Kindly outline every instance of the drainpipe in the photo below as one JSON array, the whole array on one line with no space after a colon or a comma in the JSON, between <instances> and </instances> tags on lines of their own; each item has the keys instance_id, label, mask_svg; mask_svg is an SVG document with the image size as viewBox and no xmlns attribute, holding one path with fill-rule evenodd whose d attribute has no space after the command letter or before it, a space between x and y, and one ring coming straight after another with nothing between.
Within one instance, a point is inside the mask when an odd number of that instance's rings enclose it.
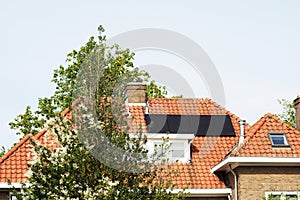
<instances>
[{"instance_id":1,"label":"drainpipe","mask_svg":"<svg viewBox=\"0 0 300 200\"><path fill-rule=\"evenodd\" d=\"M235 200L238 200L238 188L237 181L237 177L236 173L232 170L231 165L229 165L230 172L232 173L234 177L234 181L235 193Z\"/></svg>"},{"instance_id":2,"label":"drainpipe","mask_svg":"<svg viewBox=\"0 0 300 200\"><path fill-rule=\"evenodd\" d=\"M239 120L240 128L240 135L239 139L238 146L243 143L245 136L245 122L247 121L243 120Z\"/></svg>"}]
</instances>

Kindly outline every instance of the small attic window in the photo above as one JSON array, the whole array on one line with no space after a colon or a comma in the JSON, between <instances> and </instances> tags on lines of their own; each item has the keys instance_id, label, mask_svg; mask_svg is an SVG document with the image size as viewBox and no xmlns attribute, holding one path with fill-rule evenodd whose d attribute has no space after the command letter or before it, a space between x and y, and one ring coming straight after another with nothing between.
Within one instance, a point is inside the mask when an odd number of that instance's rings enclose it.
<instances>
[{"instance_id":1,"label":"small attic window","mask_svg":"<svg viewBox=\"0 0 300 200\"><path fill-rule=\"evenodd\" d=\"M288 141L287 141L285 133L269 133L269 137L272 144L272 146L279 147L285 146L289 146Z\"/></svg>"}]
</instances>

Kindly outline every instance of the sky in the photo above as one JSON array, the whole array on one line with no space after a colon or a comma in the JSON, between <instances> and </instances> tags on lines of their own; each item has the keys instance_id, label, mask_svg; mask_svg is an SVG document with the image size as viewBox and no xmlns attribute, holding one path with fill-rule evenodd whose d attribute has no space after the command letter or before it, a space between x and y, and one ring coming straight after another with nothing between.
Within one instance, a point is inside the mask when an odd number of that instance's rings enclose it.
<instances>
[{"instance_id":1,"label":"sky","mask_svg":"<svg viewBox=\"0 0 300 200\"><path fill-rule=\"evenodd\" d=\"M102 1L98 0L80 1L60 1L56 0L48 1L14 1L0 1L0 22L1 26L0 39L1 76L0 83L1 94L0 115L0 145L9 148L20 139L15 130L10 130L8 124L18 115L24 112L27 104L36 109L38 102L38 98L48 97L53 94L55 86L51 81L54 69L65 63L66 55L74 49L78 49L85 44L90 36L97 35L97 25L103 25L108 38L130 31L143 28L165 29L179 33L194 41L205 51L216 67L224 87L225 101L222 105L251 124L257 121L267 112L280 113L282 109L277 100L283 98L293 101L300 91L300 11L300 1L292 0L246 0L242 1L234 0L181 1L171 0L160 1L156 0L148 1L133 0L121 1ZM143 51L136 54L135 66L141 66L149 64L166 65L189 72L188 64L178 57L158 51ZM203 79L193 79L192 87L198 90L196 97L209 97L209 93L203 83Z\"/></svg>"}]
</instances>

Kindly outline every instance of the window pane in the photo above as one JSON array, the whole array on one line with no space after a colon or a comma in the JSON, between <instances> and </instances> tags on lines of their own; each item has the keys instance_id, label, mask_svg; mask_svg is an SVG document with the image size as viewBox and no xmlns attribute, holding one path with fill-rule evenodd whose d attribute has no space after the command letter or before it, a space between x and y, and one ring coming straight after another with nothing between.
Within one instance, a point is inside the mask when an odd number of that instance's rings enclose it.
<instances>
[{"instance_id":1,"label":"window pane","mask_svg":"<svg viewBox=\"0 0 300 200\"><path fill-rule=\"evenodd\" d=\"M174 159L179 158L184 158L184 150L173 150L172 153L172 158L176 158Z\"/></svg>"},{"instance_id":2,"label":"window pane","mask_svg":"<svg viewBox=\"0 0 300 200\"><path fill-rule=\"evenodd\" d=\"M184 150L185 152L184 146L184 142L173 142L172 145L172 158L184 158Z\"/></svg>"},{"instance_id":3,"label":"window pane","mask_svg":"<svg viewBox=\"0 0 300 200\"><path fill-rule=\"evenodd\" d=\"M161 142L154 142L154 148L155 152L157 155L158 156L166 157L166 158L170 155L168 155L170 150L168 149L170 148L168 144Z\"/></svg>"},{"instance_id":4,"label":"window pane","mask_svg":"<svg viewBox=\"0 0 300 200\"><path fill-rule=\"evenodd\" d=\"M155 142L154 145L154 149L158 156L161 156L163 152L162 143L160 142Z\"/></svg>"},{"instance_id":5,"label":"window pane","mask_svg":"<svg viewBox=\"0 0 300 200\"><path fill-rule=\"evenodd\" d=\"M282 146L287 146L289 145L287 139L286 140L286 135L283 133L269 133L269 135L272 145L277 146L275 145Z\"/></svg>"},{"instance_id":6,"label":"window pane","mask_svg":"<svg viewBox=\"0 0 300 200\"><path fill-rule=\"evenodd\" d=\"M272 137L273 144L285 144L284 139L284 137L280 135L275 135L277 136L274 135L270 137Z\"/></svg>"},{"instance_id":7,"label":"window pane","mask_svg":"<svg viewBox=\"0 0 300 200\"><path fill-rule=\"evenodd\" d=\"M172 145L172 150L183 150L184 148L184 142L173 142Z\"/></svg>"}]
</instances>

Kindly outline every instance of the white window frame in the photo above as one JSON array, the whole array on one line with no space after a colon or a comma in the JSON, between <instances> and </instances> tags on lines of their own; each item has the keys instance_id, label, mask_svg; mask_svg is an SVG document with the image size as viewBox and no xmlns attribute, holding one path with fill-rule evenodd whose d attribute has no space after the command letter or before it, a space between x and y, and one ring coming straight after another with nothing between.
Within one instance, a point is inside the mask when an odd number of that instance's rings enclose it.
<instances>
[{"instance_id":1,"label":"white window frame","mask_svg":"<svg viewBox=\"0 0 300 200\"><path fill-rule=\"evenodd\" d=\"M149 150L150 155L152 155L157 152L154 151L161 146L160 145L164 144L166 146L164 147L167 152L165 152L162 159L164 158L165 159L169 162L177 162L175 161L184 162L188 162L190 159L190 145L188 141L189 140L170 140L164 143L164 141L160 140L149 140L147 145ZM183 153L182 151L182 156L178 157L173 157L172 152L173 154L173 150L176 150L172 144L175 144L173 143L182 144L183 144L183 149L182 147Z\"/></svg>"},{"instance_id":2,"label":"white window frame","mask_svg":"<svg viewBox=\"0 0 300 200\"><path fill-rule=\"evenodd\" d=\"M194 134L148 134L147 137L147 142L146 147L148 148L149 152L149 156L155 154L155 144L163 144L163 142L166 147L170 148L165 150L170 151L166 153L165 157L160 159L161 160L165 159L166 161L171 162L177 162L175 161L184 162L189 162L191 158L190 157L191 152L190 151L190 145L194 138ZM183 156L181 157L173 157L172 154L172 148L175 147L171 145L174 143L183 143ZM167 141L165 140L163 139L167 139Z\"/></svg>"},{"instance_id":3,"label":"white window frame","mask_svg":"<svg viewBox=\"0 0 300 200\"><path fill-rule=\"evenodd\" d=\"M298 191L299 192L295 191L268 191L266 192L265 193L265 198L268 199L269 195L275 195L275 197L280 197L280 200L285 200L287 196L288 197L292 195L295 196L293 195L297 195L297 200L300 200L300 192Z\"/></svg>"},{"instance_id":4,"label":"white window frame","mask_svg":"<svg viewBox=\"0 0 300 200\"><path fill-rule=\"evenodd\" d=\"M268 133L271 143L273 147L288 147L289 145L287 138L286 139L286 134L284 133L275 133L271 132L273 133ZM273 141L272 136L282 136L284 141L284 144L274 144Z\"/></svg>"}]
</instances>

